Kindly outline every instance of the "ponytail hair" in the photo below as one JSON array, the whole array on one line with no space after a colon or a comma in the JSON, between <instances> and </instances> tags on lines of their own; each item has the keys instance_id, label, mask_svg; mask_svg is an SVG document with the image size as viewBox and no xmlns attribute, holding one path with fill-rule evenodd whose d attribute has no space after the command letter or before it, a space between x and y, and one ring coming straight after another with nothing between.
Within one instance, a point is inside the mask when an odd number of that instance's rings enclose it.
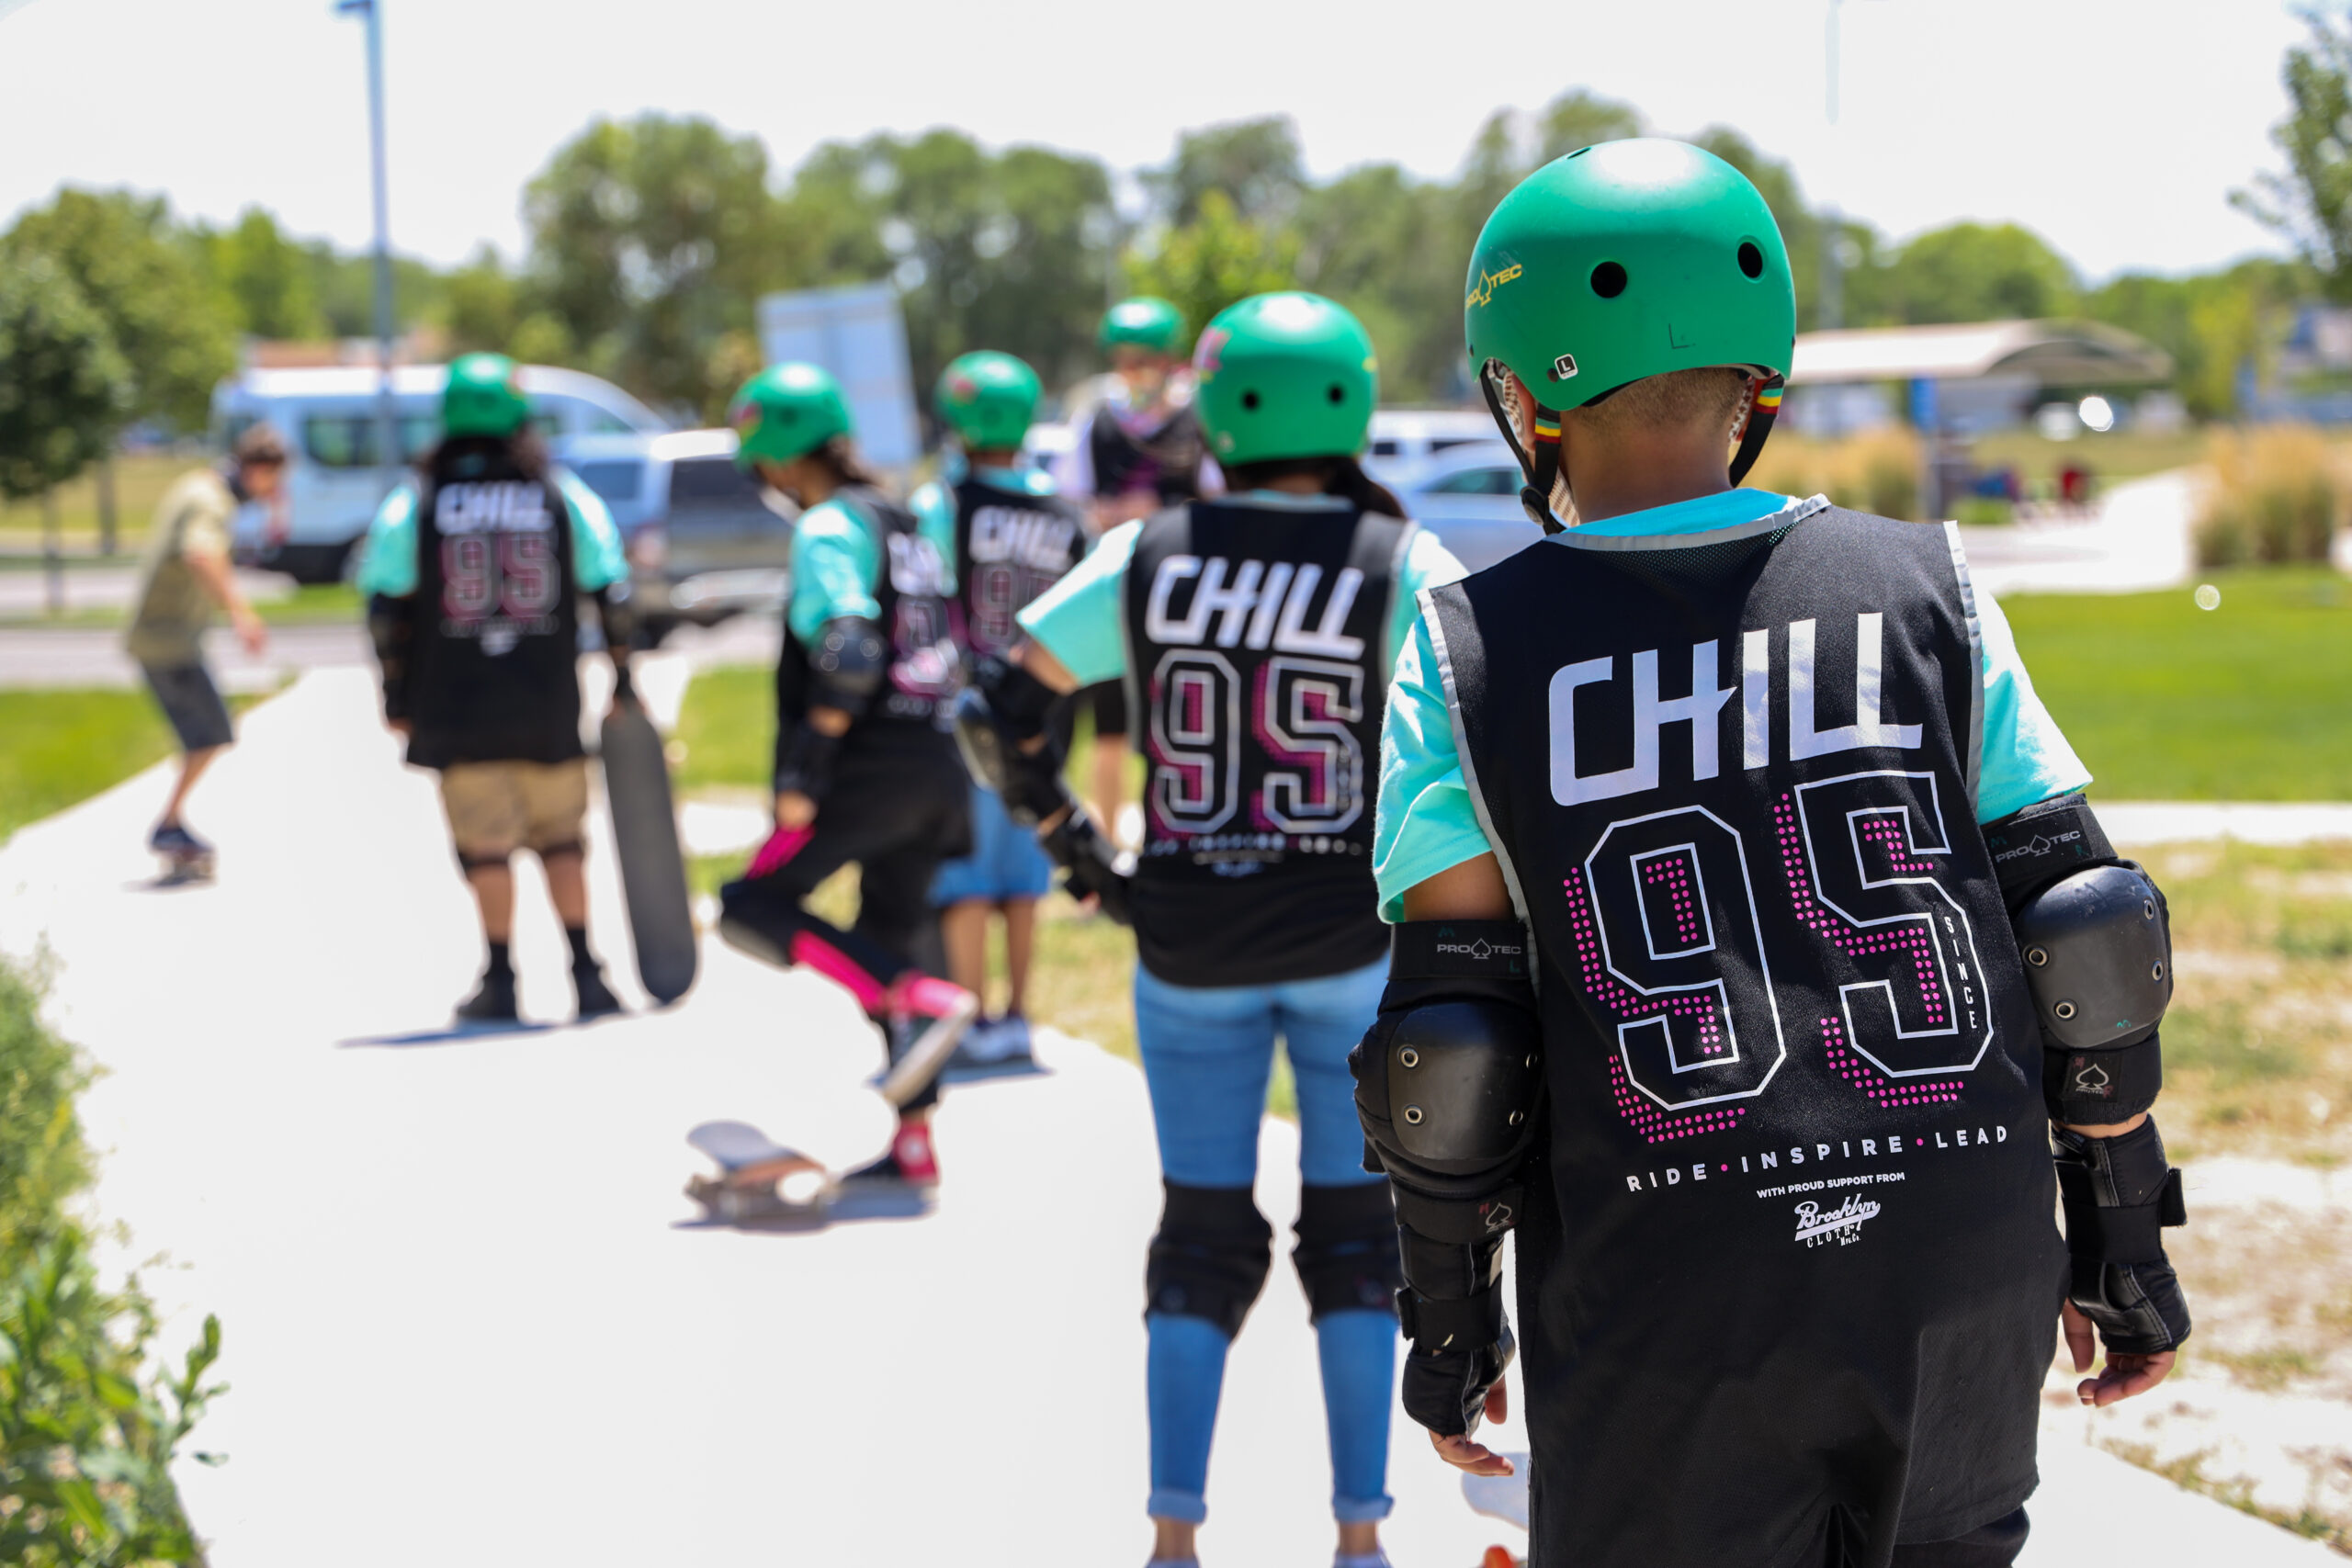
<instances>
[{"instance_id":1,"label":"ponytail hair","mask_svg":"<svg viewBox=\"0 0 2352 1568\"><path fill-rule=\"evenodd\" d=\"M809 454L829 468L837 486L857 486L870 489L878 488L879 481L858 456L851 440L845 435L834 435Z\"/></svg>"},{"instance_id":2,"label":"ponytail hair","mask_svg":"<svg viewBox=\"0 0 2352 1568\"><path fill-rule=\"evenodd\" d=\"M1318 479L1323 493L1344 499L1361 511L1402 518L1408 516L1403 502L1388 489L1370 477L1352 455L1329 457L1286 458L1225 466L1228 491L1270 488L1273 480L1306 473Z\"/></svg>"},{"instance_id":3,"label":"ponytail hair","mask_svg":"<svg viewBox=\"0 0 2352 1568\"><path fill-rule=\"evenodd\" d=\"M1403 519L1408 516L1405 505L1394 492L1368 474L1355 457L1350 456L1333 460L1326 486L1326 492L1345 498L1362 511Z\"/></svg>"}]
</instances>

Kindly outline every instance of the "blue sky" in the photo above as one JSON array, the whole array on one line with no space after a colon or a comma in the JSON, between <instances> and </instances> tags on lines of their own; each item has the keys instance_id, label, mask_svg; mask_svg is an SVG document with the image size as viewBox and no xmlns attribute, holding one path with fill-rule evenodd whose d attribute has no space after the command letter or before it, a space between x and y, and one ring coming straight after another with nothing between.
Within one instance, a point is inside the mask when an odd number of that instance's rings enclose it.
<instances>
[{"instance_id":1,"label":"blue sky","mask_svg":"<svg viewBox=\"0 0 2352 1568\"><path fill-rule=\"evenodd\" d=\"M2266 133L2283 109L2277 66L2301 27L2276 0L1844 0L1841 122L1825 123L1824 0L1651 0L1480 6L1264 0L660 0L651 6L607 0L386 0L395 245L447 263L484 242L519 251L518 191L557 144L596 115L694 111L761 136L786 167L820 141L949 123L992 143L1041 141L1133 167L1165 159L1180 129L1272 111L1293 115L1316 173L1385 159L1430 175L1451 172L1490 108L1538 106L1572 85L1632 100L1668 133L1724 121L1796 164L1808 190L1899 235L1962 218L2018 220L2041 231L2095 278L2129 267L2187 271L2278 245L2225 203L2229 190L2274 160ZM368 235L361 28L316 0L0 0L0 215L42 200L61 183L137 186L217 220L257 201L297 230L356 246Z\"/></svg>"}]
</instances>

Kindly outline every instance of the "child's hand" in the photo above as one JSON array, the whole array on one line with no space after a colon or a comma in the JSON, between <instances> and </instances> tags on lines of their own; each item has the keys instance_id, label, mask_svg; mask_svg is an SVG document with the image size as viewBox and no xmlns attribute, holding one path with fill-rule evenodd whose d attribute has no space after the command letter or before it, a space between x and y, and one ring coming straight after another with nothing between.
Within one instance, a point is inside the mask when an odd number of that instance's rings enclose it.
<instances>
[{"instance_id":1,"label":"child's hand","mask_svg":"<svg viewBox=\"0 0 2352 1568\"><path fill-rule=\"evenodd\" d=\"M2143 1353L2109 1351L2105 1365L2097 1377L2085 1379L2075 1389L2079 1401L2086 1406L2102 1407L2146 1393L2162 1382L2176 1364L2177 1351ZM2076 1373L2087 1372L2095 1358L2095 1336L2092 1322L2069 1302L2062 1304L2062 1326Z\"/></svg>"},{"instance_id":2,"label":"child's hand","mask_svg":"<svg viewBox=\"0 0 2352 1568\"><path fill-rule=\"evenodd\" d=\"M1430 1433L1432 1443L1442 1460L1473 1475L1501 1476L1515 1473L1512 1462L1465 1435L1442 1436ZM1484 1406L1484 1418L1490 1423L1500 1423L1508 1417L1507 1386L1498 1380L1488 1391Z\"/></svg>"}]
</instances>

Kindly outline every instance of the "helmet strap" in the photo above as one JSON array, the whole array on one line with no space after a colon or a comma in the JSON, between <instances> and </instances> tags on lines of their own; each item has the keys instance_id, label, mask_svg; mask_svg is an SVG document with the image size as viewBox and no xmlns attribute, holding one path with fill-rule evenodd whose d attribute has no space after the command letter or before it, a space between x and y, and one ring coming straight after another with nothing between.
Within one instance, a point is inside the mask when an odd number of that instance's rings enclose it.
<instances>
[{"instance_id":1,"label":"helmet strap","mask_svg":"<svg viewBox=\"0 0 2352 1568\"><path fill-rule=\"evenodd\" d=\"M1498 362L1489 361L1478 381L1493 419L1513 452L1528 482L1520 494L1522 505L1530 518L1548 535L1565 531L1565 527L1550 511L1550 497L1560 475L1560 414L1528 397L1526 401L1533 439L1532 446L1521 445L1515 422L1503 400L1500 375L1510 373Z\"/></svg>"},{"instance_id":2,"label":"helmet strap","mask_svg":"<svg viewBox=\"0 0 2352 1568\"><path fill-rule=\"evenodd\" d=\"M1741 483L1758 459L1777 418L1784 391L1784 377L1777 373L1753 382L1749 407L1743 426L1739 445L1729 465L1729 482L1736 487Z\"/></svg>"}]
</instances>

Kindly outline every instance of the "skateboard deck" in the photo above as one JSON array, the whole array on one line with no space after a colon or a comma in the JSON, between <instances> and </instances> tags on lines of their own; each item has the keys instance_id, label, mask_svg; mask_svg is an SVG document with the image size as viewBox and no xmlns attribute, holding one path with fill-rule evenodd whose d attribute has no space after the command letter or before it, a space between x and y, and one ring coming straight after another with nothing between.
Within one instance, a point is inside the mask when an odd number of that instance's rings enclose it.
<instances>
[{"instance_id":1,"label":"skateboard deck","mask_svg":"<svg viewBox=\"0 0 2352 1568\"><path fill-rule=\"evenodd\" d=\"M715 1219L732 1224L779 1219L821 1223L839 1186L831 1173L813 1157L775 1143L756 1127L741 1122L721 1121L701 1123L687 1134L688 1144L712 1159L719 1171L717 1177L694 1177L685 1191Z\"/></svg>"},{"instance_id":2,"label":"skateboard deck","mask_svg":"<svg viewBox=\"0 0 2352 1568\"><path fill-rule=\"evenodd\" d=\"M674 1001L693 986L698 953L662 739L640 706L625 702L605 719L600 733L600 751L616 842L638 973L647 991L662 1004Z\"/></svg>"}]
</instances>

